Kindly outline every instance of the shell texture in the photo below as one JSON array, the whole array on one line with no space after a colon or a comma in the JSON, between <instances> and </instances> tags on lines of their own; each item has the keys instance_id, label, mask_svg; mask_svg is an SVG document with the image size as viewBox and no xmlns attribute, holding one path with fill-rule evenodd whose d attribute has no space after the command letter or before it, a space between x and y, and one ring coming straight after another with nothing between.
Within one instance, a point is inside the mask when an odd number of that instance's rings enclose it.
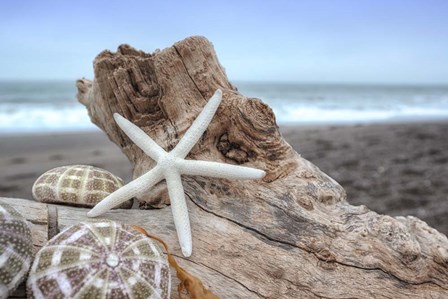
<instances>
[{"instance_id":1,"label":"shell texture","mask_svg":"<svg viewBox=\"0 0 448 299\"><path fill-rule=\"evenodd\" d=\"M97 222L85 222L69 227L49 241L37 254L29 275L27 286L29 298L151 298L170 298L170 275L168 262L156 242L128 226L107 220L102 220Z\"/></svg>"},{"instance_id":2,"label":"shell texture","mask_svg":"<svg viewBox=\"0 0 448 299\"><path fill-rule=\"evenodd\" d=\"M32 263L33 247L30 229L25 219L12 207L4 203L0 202L0 298L7 298L25 278Z\"/></svg>"},{"instance_id":3,"label":"shell texture","mask_svg":"<svg viewBox=\"0 0 448 299\"><path fill-rule=\"evenodd\" d=\"M33 197L38 201L46 203L53 203L84 207L93 207L104 198L123 186L123 182L120 178L105 170L96 167L85 165L73 165L54 168L46 172L39 177L34 184L32 189ZM117 208L131 208L133 201L129 200L118 206Z\"/></svg>"}]
</instances>

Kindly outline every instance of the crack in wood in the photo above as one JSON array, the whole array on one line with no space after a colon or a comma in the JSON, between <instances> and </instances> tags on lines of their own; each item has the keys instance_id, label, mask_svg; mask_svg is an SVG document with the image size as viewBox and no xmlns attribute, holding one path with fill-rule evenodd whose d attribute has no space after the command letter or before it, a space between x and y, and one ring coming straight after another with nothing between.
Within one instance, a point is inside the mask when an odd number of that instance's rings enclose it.
<instances>
[{"instance_id":1,"label":"crack in wood","mask_svg":"<svg viewBox=\"0 0 448 299\"><path fill-rule=\"evenodd\" d=\"M269 236L251 227L249 227L232 219L228 218L224 216L211 211L205 208L195 201L187 194L191 201L202 210L215 216L228 221L237 225L247 230L263 237L270 241L284 245L290 246L294 248L297 248L306 252L312 254L319 260L326 262L329 262L324 259L319 257L315 252L310 251L305 247L298 246L295 244L272 238ZM379 271L394 278L400 282L413 285L423 285L427 284L431 285L435 285L443 289L448 290L448 288L431 281L425 281L417 283L405 280L394 275L380 268L367 268L358 266L351 264L341 262L336 259L331 262L344 266L356 268L365 271Z\"/></svg>"},{"instance_id":2,"label":"crack in wood","mask_svg":"<svg viewBox=\"0 0 448 299\"><path fill-rule=\"evenodd\" d=\"M184 61L183 57L178 49L174 44L173 47L174 48L182 63L185 69L185 71L188 76L194 85L201 96L206 103L207 101L207 100L202 93L197 84L189 72L187 67Z\"/></svg>"},{"instance_id":3,"label":"crack in wood","mask_svg":"<svg viewBox=\"0 0 448 299\"><path fill-rule=\"evenodd\" d=\"M48 241L59 233L58 220L58 211L57 206L53 205L47 205L48 213Z\"/></svg>"},{"instance_id":4,"label":"crack in wood","mask_svg":"<svg viewBox=\"0 0 448 299\"><path fill-rule=\"evenodd\" d=\"M214 268L202 263L196 262L192 260L179 255L171 254L172 255L179 259L201 266L211 270L226 278L235 282L241 286L248 291L262 298L268 298L264 296L255 291L252 290L241 282L225 274Z\"/></svg>"}]
</instances>

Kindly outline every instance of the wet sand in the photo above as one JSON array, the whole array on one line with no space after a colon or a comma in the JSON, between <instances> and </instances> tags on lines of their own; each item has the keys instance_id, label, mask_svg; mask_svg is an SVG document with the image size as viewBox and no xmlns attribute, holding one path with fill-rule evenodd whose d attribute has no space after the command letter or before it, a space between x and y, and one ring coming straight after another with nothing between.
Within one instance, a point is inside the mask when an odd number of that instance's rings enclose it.
<instances>
[{"instance_id":1,"label":"wet sand","mask_svg":"<svg viewBox=\"0 0 448 299\"><path fill-rule=\"evenodd\" d=\"M392 215L415 215L443 233L448 234L448 122L432 123L382 124L355 126L282 126L281 130L284 137L303 157L309 160L340 183L347 191L349 202L356 205L363 204L380 213ZM40 174L54 167L73 164L85 164L97 166L108 170L127 181L132 177L132 168L130 163L117 146L110 142L103 133L71 133L61 134L0 136L0 196L9 197L32 198L31 191L32 184Z\"/></svg>"}]
</instances>

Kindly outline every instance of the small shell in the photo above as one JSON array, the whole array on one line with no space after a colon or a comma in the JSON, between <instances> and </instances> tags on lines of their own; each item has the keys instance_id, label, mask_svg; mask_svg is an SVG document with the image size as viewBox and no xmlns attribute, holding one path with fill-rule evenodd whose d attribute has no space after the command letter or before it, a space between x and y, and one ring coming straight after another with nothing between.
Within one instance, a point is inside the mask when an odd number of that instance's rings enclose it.
<instances>
[{"instance_id":1,"label":"small shell","mask_svg":"<svg viewBox=\"0 0 448 299\"><path fill-rule=\"evenodd\" d=\"M29 298L155 298L170 298L170 275L168 262L159 247L154 241L128 226L107 220L102 220L97 222L81 223L69 227L49 241L37 254L29 275L27 286Z\"/></svg>"},{"instance_id":2,"label":"small shell","mask_svg":"<svg viewBox=\"0 0 448 299\"><path fill-rule=\"evenodd\" d=\"M32 188L33 197L38 201L48 203L64 204L83 207L92 207L113 192L123 186L123 182L120 178L105 170L96 167L84 165L72 165L54 168L46 172L37 179ZM132 199L116 207L118 208L132 208Z\"/></svg>"},{"instance_id":3,"label":"small shell","mask_svg":"<svg viewBox=\"0 0 448 299\"><path fill-rule=\"evenodd\" d=\"M9 293L10 295L24 279L29 269L32 262L33 248L33 244L31 236L31 232L25 219L13 208L7 204L0 202L0 298L7 298Z\"/></svg>"}]
</instances>

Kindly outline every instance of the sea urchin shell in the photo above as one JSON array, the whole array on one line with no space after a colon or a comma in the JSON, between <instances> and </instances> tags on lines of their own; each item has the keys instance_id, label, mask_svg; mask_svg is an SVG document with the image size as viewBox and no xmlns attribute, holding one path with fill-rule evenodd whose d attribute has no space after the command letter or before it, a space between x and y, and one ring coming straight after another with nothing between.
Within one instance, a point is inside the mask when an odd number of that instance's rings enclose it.
<instances>
[{"instance_id":1,"label":"sea urchin shell","mask_svg":"<svg viewBox=\"0 0 448 299\"><path fill-rule=\"evenodd\" d=\"M72 165L68 166L63 166L52 169L46 172L39 177L34 184L32 189L33 197L38 201L48 203L64 204L68 205L86 207L93 207L105 197L123 186L123 181L118 177L103 169L86 165ZM118 206L118 208L130 208L132 205L132 199Z\"/></svg>"},{"instance_id":2,"label":"sea urchin shell","mask_svg":"<svg viewBox=\"0 0 448 299\"><path fill-rule=\"evenodd\" d=\"M28 271L32 261L32 255L33 245L30 230L26 221L14 208L4 203L0 202L0 298L7 298L10 293L15 290L20 283L25 277Z\"/></svg>"},{"instance_id":3,"label":"sea urchin shell","mask_svg":"<svg viewBox=\"0 0 448 299\"><path fill-rule=\"evenodd\" d=\"M128 226L107 220L103 220L98 222L82 223L69 227L49 241L37 254L27 282L28 293L31 298L169 298L170 290L170 276L168 262L155 241Z\"/></svg>"}]
</instances>

